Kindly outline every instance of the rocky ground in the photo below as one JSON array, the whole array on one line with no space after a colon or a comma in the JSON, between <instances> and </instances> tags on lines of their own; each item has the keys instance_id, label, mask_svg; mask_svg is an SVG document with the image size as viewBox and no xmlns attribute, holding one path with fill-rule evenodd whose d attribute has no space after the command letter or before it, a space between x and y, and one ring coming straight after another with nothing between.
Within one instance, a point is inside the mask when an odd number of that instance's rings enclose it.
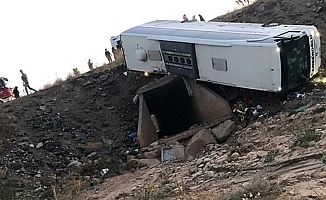
<instances>
[{"instance_id":1,"label":"rocky ground","mask_svg":"<svg viewBox=\"0 0 326 200\"><path fill-rule=\"evenodd\" d=\"M225 142L208 145L193 161L183 162L159 162L159 151L152 151L159 148L159 143L153 145L148 149L143 150L141 156L135 157L125 154L129 147L125 141L126 136L137 129L138 107L131 102L138 88L158 77L143 78L140 74L132 72L125 76L125 65L112 69L106 69L84 74L78 78L72 79L50 88L0 106L0 199L176 199L326 199L326 174L323 163L326 159L324 152L326 146L325 107L326 89L324 85L311 83L297 92L303 96L291 92L284 101L275 100L272 104L259 104L263 107L262 114L272 109L280 111L266 118L254 119L248 127L237 131ZM259 22L264 23L275 22L289 24L315 24L322 35L322 59L325 59L325 33L326 1L300 0L293 1L277 0L261 0L250 6L217 18L213 21ZM100 174L107 170L105 177Z\"/></svg>"},{"instance_id":2,"label":"rocky ground","mask_svg":"<svg viewBox=\"0 0 326 200\"><path fill-rule=\"evenodd\" d=\"M121 163L127 160L125 152L129 148L125 145L124 141L128 134L137 130L138 107L132 103L133 96L139 88L156 77L144 78L137 73L130 72L127 76L123 74L127 69L123 65L116 68L87 73L58 85L31 95L22 97L12 102L1 106L0 153L0 168L5 179L4 183L0 183L0 190L13 186L7 185L7 181L14 185L15 190L8 190L7 195L13 195L27 199L41 199L53 196L53 190L52 186L56 185L58 193L63 190L62 186L71 179L82 181L86 179L89 184L99 184L101 169L108 168L110 172L106 176L114 176L122 173ZM7 199L6 196L2 196L0 191L0 199Z\"/></svg>"}]
</instances>

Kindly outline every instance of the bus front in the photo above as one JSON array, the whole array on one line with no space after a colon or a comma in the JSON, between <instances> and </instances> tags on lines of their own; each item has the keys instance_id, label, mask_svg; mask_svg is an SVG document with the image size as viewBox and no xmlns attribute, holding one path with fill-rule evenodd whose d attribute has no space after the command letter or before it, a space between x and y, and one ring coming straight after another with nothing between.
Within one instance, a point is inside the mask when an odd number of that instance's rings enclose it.
<instances>
[{"instance_id":1,"label":"bus front","mask_svg":"<svg viewBox=\"0 0 326 200\"><path fill-rule=\"evenodd\" d=\"M321 64L320 41L320 37L316 27L312 27L307 30L303 31L289 31L276 37L275 41L278 41L278 46L280 50L281 64L281 82L282 91L287 91L295 88L301 84L307 81L311 78L318 73L319 68Z\"/></svg>"}]
</instances>

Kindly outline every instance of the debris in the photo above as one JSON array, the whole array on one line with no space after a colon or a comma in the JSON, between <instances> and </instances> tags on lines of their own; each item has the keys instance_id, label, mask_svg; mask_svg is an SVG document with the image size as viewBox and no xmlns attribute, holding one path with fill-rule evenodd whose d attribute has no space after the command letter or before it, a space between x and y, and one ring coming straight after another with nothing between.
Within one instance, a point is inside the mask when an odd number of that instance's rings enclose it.
<instances>
[{"instance_id":1,"label":"debris","mask_svg":"<svg viewBox=\"0 0 326 200\"><path fill-rule=\"evenodd\" d=\"M109 171L109 169L107 168L103 168L105 169L102 169L100 173L102 177L106 175Z\"/></svg>"},{"instance_id":2,"label":"debris","mask_svg":"<svg viewBox=\"0 0 326 200\"><path fill-rule=\"evenodd\" d=\"M306 94L305 93L301 94L297 92L295 93L296 97L297 98L301 99L305 98Z\"/></svg>"},{"instance_id":3,"label":"debris","mask_svg":"<svg viewBox=\"0 0 326 200\"><path fill-rule=\"evenodd\" d=\"M299 107L298 109L293 110L293 114L300 112L302 112L306 110L307 109L312 106L312 102L308 103L307 105Z\"/></svg>"},{"instance_id":4,"label":"debris","mask_svg":"<svg viewBox=\"0 0 326 200\"><path fill-rule=\"evenodd\" d=\"M128 139L133 142L134 142L137 136L137 132L133 132L128 135Z\"/></svg>"},{"instance_id":5,"label":"debris","mask_svg":"<svg viewBox=\"0 0 326 200\"><path fill-rule=\"evenodd\" d=\"M182 145L175 145L170 148L162 148L161 153L161 161L163 162L175 160L184 160L185 155L184 150L184 146Z\"/></svg>"}]
</instances>

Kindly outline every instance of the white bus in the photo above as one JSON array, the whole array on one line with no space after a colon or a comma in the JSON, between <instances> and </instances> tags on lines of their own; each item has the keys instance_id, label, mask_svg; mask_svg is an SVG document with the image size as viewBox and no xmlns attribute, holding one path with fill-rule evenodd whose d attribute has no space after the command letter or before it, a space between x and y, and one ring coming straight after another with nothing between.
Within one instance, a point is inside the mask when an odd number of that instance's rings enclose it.
<instances>
[{"instance_id":1,"label":"white bus","mask_svg":"<svg viewBox=\"0 0 326 200\"><path fill-rule=\"evenodd\" d=\"M316 74L321 64L320 36L315 26L301 25L260 24L246 23L210 22L184 22L168 20L158 20L134 27L121 33L120 37L124 53L127 69L151 73L178 74L187 76L199 80L224 85L257 90L274 92L287 91L296 87Z\"/></svg>"}]
</instances>

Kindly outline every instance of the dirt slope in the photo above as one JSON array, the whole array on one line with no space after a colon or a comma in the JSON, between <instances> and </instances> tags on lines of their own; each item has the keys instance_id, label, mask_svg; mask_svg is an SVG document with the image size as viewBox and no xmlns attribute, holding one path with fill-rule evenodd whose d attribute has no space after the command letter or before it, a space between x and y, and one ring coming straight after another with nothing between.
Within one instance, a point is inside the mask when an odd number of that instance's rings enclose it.
<instances>
[{"instance_id":1,"label":"dirt slope","mask_svg":"<svg viewBox=\"0 0 326 200\"><path fill-rule=\"evenodd\" d=\"M101 169L108 168L112 176L120 174L120 164L126 161L124 140L128 134L137 130L138 108L132 101L133 97L140 86L144 85L155 77L144 78L135 73L130 72L128 76L123 75L126 69L124 65L110 70L106 70L98 72L91 72L84 74L78 78L72 79L50 88L16 100L1 106L1 115L3 130L1 130L0 147L0 169L7 174L7 178L16 184L16 188L19 192L15 191L19 197L28 197L35 200L41 195L46 195L52 191L50 186L54 184L59 186L66 181L62 179L75 174L81 177L89 176L93 178L90 182L98 183ZM1 195L1 182L0 185L0 200L9 198ZM3 123L4 119L12 123ZM7 184L3 183L4 189Z\"/></svg>"}]
</instances>

